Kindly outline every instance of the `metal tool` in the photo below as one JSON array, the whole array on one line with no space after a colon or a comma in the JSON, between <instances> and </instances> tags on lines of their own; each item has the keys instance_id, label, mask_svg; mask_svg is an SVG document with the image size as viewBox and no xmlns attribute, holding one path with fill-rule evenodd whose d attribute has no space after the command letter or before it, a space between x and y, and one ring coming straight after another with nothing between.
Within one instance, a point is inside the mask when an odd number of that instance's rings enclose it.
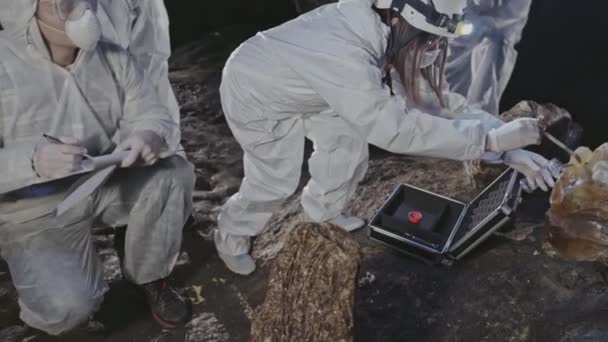
<instances>
[{"instance_id":1,"label":"metal tool","mask_svg":"<svg viewBox=\"0 0 608 342\"><path fill-rule=\"evenodd\" d=\"M552 142L557 146L566 152L572 157L574 157L579 163L583 163L580 157L571 149L565 144L555 137L549 133L548 132L544 132L544 136Z\"/></svg>"}]
</instances>

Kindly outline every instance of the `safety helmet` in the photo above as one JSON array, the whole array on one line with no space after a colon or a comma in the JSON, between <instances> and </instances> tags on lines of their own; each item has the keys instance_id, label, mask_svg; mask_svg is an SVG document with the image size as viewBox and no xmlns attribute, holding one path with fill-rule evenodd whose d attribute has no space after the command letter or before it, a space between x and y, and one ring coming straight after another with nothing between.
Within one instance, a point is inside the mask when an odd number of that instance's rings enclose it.
<instances>
[{"instance_id":1,"label":"safety helmet","mask_svg":"<svg viewBox=\"0 0 608 342\"><path fill-rule=\"evenodd\" d=\"M472 23L464 22L464 10L467 6L467 0L375 0L375 6L379 9L390 9L398 13L411 25L419 30L439 36L451 38L470 34L473 29Z\"/></svg>"}]
</instances>

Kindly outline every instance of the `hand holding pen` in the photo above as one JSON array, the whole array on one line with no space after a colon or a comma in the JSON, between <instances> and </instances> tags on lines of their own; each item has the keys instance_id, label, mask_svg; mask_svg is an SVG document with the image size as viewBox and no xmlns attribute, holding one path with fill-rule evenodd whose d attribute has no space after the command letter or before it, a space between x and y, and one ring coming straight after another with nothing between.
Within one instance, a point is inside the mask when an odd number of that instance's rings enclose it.
<instances>
[{"instance_id":1,"label":"hand holding pen","mask_svg":"<svg viewBox=\"0 0 608 342\"><path fill-rule=\"evenodd\" d=\"M52 142L58 144L70 145L75 146L80 146L80 141L74 138L64 137L61 139L52 136L45 133L43 136L47 141ZM92 159L93 157L87 154L86 148L82 147L84 148L84 153L82 153L82 156Z\"/></svg>"},{"instance_id":2,"label":"hand holding pen","mask_svg":"<svg viewBox=\"0 0 608 342\"><path fill-rule=\"evenodd\" d=\"M41 177L49 179L55 179L64 177L80 170L83 157L88 157L86 149L80 145L80 142L76 139L67 137L57 138L44 134L44 141L39 144L35 150L32 161L35 172Z\"/></svg>"}]
</instances>

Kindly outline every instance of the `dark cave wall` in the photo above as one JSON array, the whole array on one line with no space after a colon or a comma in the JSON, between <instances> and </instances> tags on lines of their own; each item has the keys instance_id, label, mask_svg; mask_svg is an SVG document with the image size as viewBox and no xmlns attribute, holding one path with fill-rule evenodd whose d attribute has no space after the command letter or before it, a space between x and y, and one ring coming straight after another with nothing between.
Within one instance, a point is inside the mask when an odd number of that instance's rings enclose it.
<instances>
[{"instance_id":1,"label":"dark cave wall","mask_svg":"<svg viewBox=\"0 0 608 342\"><path fill-rule=\"evenodd\" d=\"M608 22L605 17L608 10L608 2L592 0L564 1L544 0L534 0L528 24L524 32L523 39L518 47L519 57L515 70L502 102L503 108L508 108L521 99L530 99L555 103L568 109L574 117L585 129L585 144L594 147L608 140L608 109L606 103L608 87L608 54L606 47L608 40Z\"/></svg>"},{"instance_id":2,"label":"dark cave wall","mask_svg":"<svg viewBox=\"0 0 608 342\"><path fill-rule=\"evenodd\" d=\"M514 73L502 101L502 107L506 110L522 99L530 99L540 102L552 102L569 110L585 130L585 145L596 146L608 140L608 113L604 101L608 87L605 83L608 78L608 61L606 49L608 22L604 17L608 10L608 2L593 0L563 1L547 0L534 0L528 24L521 42L518 47L519 57ZM295 16L298 10L305 11L330 0L282 0L219 2L182 0L178 1L165 1L171 18L173 43L177 46L201 36L204 32L234 25L245 26L252 36L256 31L274 26Z\"/></svg>"}]
</instances>

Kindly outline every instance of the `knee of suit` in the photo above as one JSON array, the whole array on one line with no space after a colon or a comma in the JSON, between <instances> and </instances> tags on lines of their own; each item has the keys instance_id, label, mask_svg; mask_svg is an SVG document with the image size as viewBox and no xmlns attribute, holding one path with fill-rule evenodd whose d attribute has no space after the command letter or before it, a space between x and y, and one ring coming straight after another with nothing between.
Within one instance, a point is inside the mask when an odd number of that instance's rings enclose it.
<instances>
[{"instance_id":1,"label":"knee of suit","mask_svg":"<svg viewBox=\"0 0 608 342\"><path fill-rule=\"evenodd\" d=\"M300 182L300 177L267 177L261 181L253 177L247 177L247 170L245 176L240 188L239 193L235 194L235 198L242 204L250 202L253 205L264 203L264 205L269 207L278 206L295 193Z\"/></svg>"},{"instance_id":2,"label":"knee of suit","mask_svg":"<svg viewBox=\"0 0 608 342\"><path fill-rule=\"evenodd\" d=\"M55 336L64 334L72 330L82 324L87 322L99 307L103 299L103 295L97 296L86 290L76 288L70 291L68 295L58 295L50 294L44 301L39 303L41 306L39 312L34 312L35 308L27 308L22 310L21 317L24 322L33 327ZM68 291L63 292L68 294Z\"/></svg>"},{"instance_id":3,"label":"knee of suit","mask_svg":"<svg viewBox=\"0 0 608 342\"><path fill-rule=\"evenodd\" d=\"M195 182L194 165L181 156L173 156L162 161L162 166L154 175L150 181L157 186L160 185L165 185L169 186L173 189L178 189L184 192L185 194L190 195L194 188Z\"/></svg>"},{"instance_id":4,"label":"knee of suit","mask_svg":"<svg viewBox=\"0 0 608 342\"><path fill-rule=\"evenodd\" d=\"M339 148L347 151L353 158L357 158L360 160L367 160L369 153L369 144L366 139L357 134L351 133L346 133L337 136L334 144L336 145L332 148Z\"/></svg>"}]
</instances>

